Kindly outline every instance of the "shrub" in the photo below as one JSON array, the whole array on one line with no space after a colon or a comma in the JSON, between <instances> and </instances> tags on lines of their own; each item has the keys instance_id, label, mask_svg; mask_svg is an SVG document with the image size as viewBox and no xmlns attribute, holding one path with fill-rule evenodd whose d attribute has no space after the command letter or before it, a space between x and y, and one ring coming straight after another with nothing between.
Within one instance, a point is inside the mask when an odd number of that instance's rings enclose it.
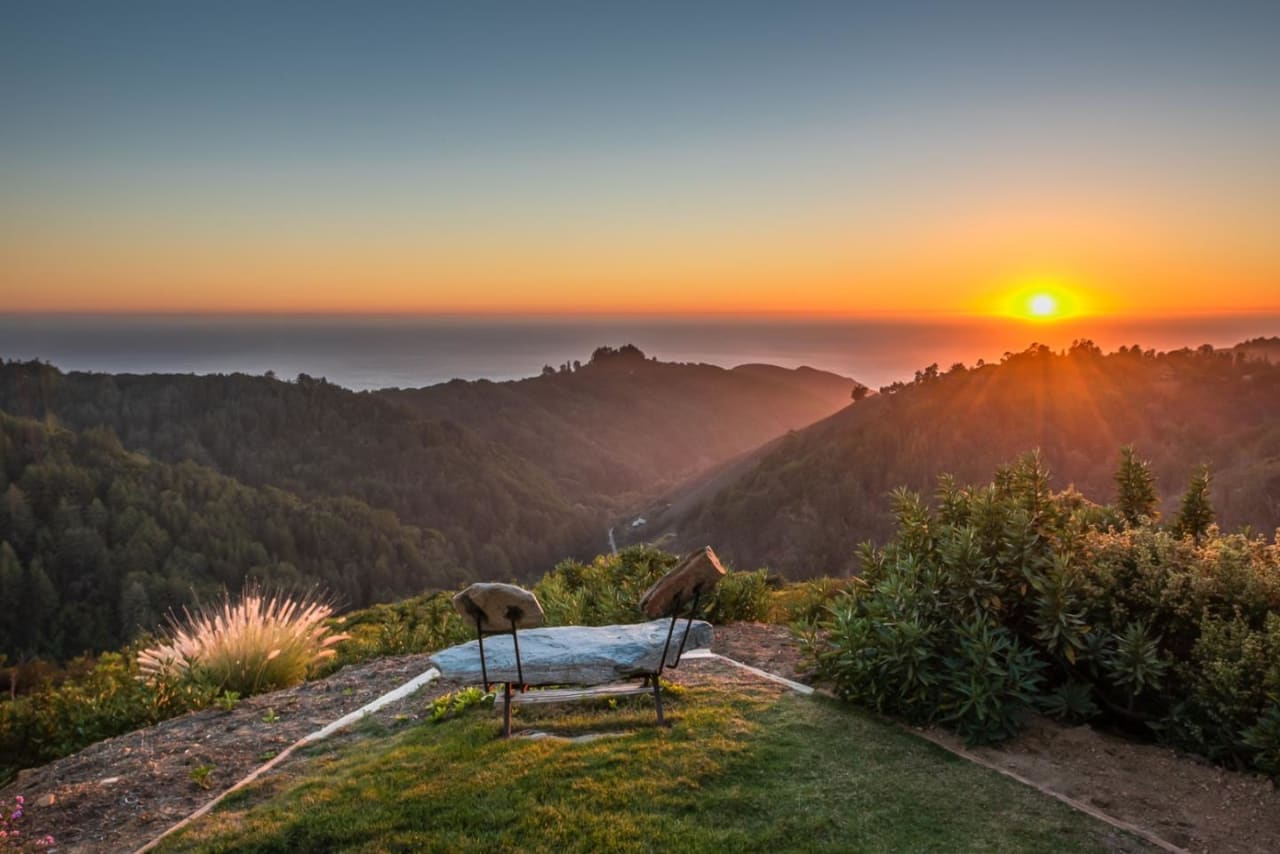
<instances>
[{"instance_id":1,"label":"shrub","mask_svg":"<svg viewBox=\"0 0 1280 854\"><path fill-rule=\"evenodd\" d=\"M945 680L942 691L943 701L939 707L942 720L951 725L972 744L997 742L1015 734L1027 712L1033 707L1046 665L1009 630L994 623L990 616L980 613L956 627L954 652L943 657Z\"/></svg>"},{"instance_id":2,"label":"shrub","mask_svg":"<svg viewBox=\"0 0 1280 854\"><path fill-rule=\"evenodd\" d=\"M83 671L83 675L57 686L47 684L27 695L0 705L0 781L21 768L34 766L69 754L95 742L147 726L193 709L208 707L217 692L208 687L166 678L141 680L136 647L121 653L104 653L96 659L72 661L72 670Z\"/></svg>"},{"instance_id":3,"label":"shrub","mask_svg":"<svg viewBox=\"0 0 1280 854\"><path fill-rule=\"evenodd\" d=\"M1073 491L1053 493L1037 455L1000 469L987 487L961 487L941 477L932 509L917 495L900 489L891 497L898 531L882 548L862 547L863 585L834 599L818 629L803 636L820 675L830 679L840 696L913 720L946 722L972 741L993 741L1012 734L1029 708L1075 722L1105 716L1113 723L1146 728L1162 740L1228 762L1276 773L1280 728L1280 545L1207 526L1197 539L1157 527L1146 511L1123 518L1115 509L1095 506Z\"/></svg>"},{"instance_id":4,"label":"shrub","mask_svg":"<svg viewBox=\"0 0 1280 854\"><path fill-rule=\"evenodd\" d=\"M548 625L604 625L632 623L644 618L638 604L645 591L680 561L678 556L645 546L623 548L617 555L600 555L587 565L572 559L560 562L535 585L534 590L544 609ZM770 611L770 590L766 571L758 570L753 572L727 572L710 597L703 597L699 607L699 616L716 623L767 619Z\"/></svg>"},{"instance_id":5,"label":"shrub","mask_svg":"<svg viewBox=\"0 0 1280 854\"><path fill-rule=\"evenodd\" d=\"M333 647L337 654L319 668L319 673L326 673L346 664L383 656L430 652L467 640L473 636L473 628L466 626L452 605L452 592L432 592L391 604L378 605L330 620L329 626L335 630L341 628L347 636Z\"/></svg>"},{"instance_id":6,"label":"shrub","mask_svg":"<svg viewBox=\"0 0 1280 854\"><path fill-rule=\"evenodd\" d=\"M634 622L641 618L638 603L644 592L679 561L676 556L644 546L635 546L622 549L617 555L600 555L587 565L572 559L560 562L535 585L534 591L543 607L549 625L605 625Z\"/></svg>"},{"instance_id":7,"label":"shrub","mask_svg":"<svg viewBox=\"0 0 1280 854\"><path fill-rule=\"evenodd\" d=\"M715 589L712 599L704 613L707 620L717 625L737 621L763 621L769 616L771 602L770 591L766 571L762 569L752 572L728 572Z\"/></svg>"},{"instance_id":8,"label":"shrub","mask_svg":"<svg viewBox=\"0 0 1280 854\"><path fill-rule=\"evenodd\" d=\"M861 583L859 578L843 579L822 577L785 585L773 594L770 618L777 621L802 627L808 627L830 616L831 606L844 594L857 587Z\"/></svg>"},{"instance_id":9,"label":"shrub","mask_svg":"<svg viewBox=\"0 0 1280 854\"><path fill-rule=\"evenodd\" d=\"M184 609L185 623L171 618L169 640L139 652L138 663L143 676L153 679L180 679L214 687L218 693L233 691L245 696L302 682L311 666L336 655L331 647L346 637L331 634L325 621L332 613L332 606L310 597L295 599L282 594L269 596L248 588L235 603L227 594L219 606L199 610L194 614Z\"/></svg>"},{"instance_id":10,"label":"shrub","mask_svg":"<svg viewBox=\"0 0 1280 854\"><path fill-rule=\"evenodd\" d=\"M1253 764L1257 769L1276 778L1280 778L1280 695L1273 695L1269 707L1256 723L1242 732L1243 743L1254 751Z\"/></svg>"}]
</instances>

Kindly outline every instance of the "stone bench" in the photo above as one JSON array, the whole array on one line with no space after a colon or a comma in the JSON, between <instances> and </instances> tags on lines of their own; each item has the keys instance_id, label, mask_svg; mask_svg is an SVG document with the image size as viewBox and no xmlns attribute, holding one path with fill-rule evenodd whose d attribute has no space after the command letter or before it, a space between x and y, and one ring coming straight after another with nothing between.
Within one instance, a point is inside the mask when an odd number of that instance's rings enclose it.
<instances>
[{"instance_id":1,"label":"stone bench","mask_svg":"<svg viewBox=\"0 0 1280 854\"><path fill-rule=\"evenodd\" d=\"M503 682L503 736L509 736L513 684L523 693L529 686L612 685L607 694L641 693L615 685L620 680L641 678L654 692L658 723L664 725L659 675L664 669L677 667L684 650L710 647L713 627L693 617L702 596L709 593L725 572L712 550L707 547L688 556L649 589L641 599L640 608L652 620L631 625L539 627L544 619L540 604L530 591L507 584L475 584L453 597L456 610L475 627L477 639L437 652L430 660L444 677L465 682L481 682L487 691L490 684ZM561 692L562 696L582 699L593 696L592 691Z\"/></svg>"}]
</instances>

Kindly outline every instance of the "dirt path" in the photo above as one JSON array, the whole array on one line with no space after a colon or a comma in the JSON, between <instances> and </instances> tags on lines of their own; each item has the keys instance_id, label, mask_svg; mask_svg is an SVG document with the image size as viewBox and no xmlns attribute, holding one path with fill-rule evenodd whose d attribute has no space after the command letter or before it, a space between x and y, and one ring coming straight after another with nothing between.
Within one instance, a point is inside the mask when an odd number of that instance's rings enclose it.
<instances>
[{"instance_id":1,"label":"dirt path","mask_svg":"<svg viewBox=\"0 0 1280 854\"><path fill-rule=\"evenodd\" d=\"M204 710L101 743L43 767L26 771L0 792L0 799L26 795L28 833L54 835L63 851L132 851L180 820L301 737L316 730L401 685L429 668L424 655L382 659L346 668L323 680L243 701L231 712ZM1066 727L1038 719L1021 736L999 747L972 749L982 759L1149 831L1190 851L1258 854L1280 852L1280 793L1263 778L1226 771L1169 749L1122 740L1084 727ZM786 678L809 681L800 651L786 627L761 624L737 624L717 628L713 651ZM458 686L437 681L411 697L388 706L372 717L369 726L407 724L421 717L429 700ZM930 730L929 737L958 747L961 743L945 731ZM209 767L206 790L192 778L200 767ZM358 726L334 737L341 740L361 738ZM278 720L266 722L270 709Z\"/></svg>"}]
</instances>

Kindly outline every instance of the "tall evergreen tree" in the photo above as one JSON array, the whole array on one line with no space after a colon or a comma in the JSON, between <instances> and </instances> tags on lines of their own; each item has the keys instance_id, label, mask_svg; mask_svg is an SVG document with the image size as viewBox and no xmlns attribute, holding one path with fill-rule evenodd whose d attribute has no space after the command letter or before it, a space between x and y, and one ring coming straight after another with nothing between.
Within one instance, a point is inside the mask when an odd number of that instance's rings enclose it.
<instances>
[{"instance_id":1,"label":"tall evergreen tree","mask_svg":"<svg viewBox=\"0 0 1280 854\"><path fill-rule=\"evenodd\" d=\"M1202 465L1192 477L1182 499L1174 530L1179 536L1190 536L1199 541L1215 518L1210 498L1211 476L1207 465Z\"/></svg>"},{"instance_id":2,"label":"tall evergreen tree","mask_svg":"<svg viewBox=\"0 0 1280 854\"><path fill-rule=\"evenodd\" d=\"M1156 508L1158 500L1153 477L1149 463L1137 457L1132 445L1122 447L1120 465L1115 476L1117 487L1117 505L1126 523L1130 526L1137 526L1143 517L1155 520L1159 514Z\"/></svg>"}]
</instances>

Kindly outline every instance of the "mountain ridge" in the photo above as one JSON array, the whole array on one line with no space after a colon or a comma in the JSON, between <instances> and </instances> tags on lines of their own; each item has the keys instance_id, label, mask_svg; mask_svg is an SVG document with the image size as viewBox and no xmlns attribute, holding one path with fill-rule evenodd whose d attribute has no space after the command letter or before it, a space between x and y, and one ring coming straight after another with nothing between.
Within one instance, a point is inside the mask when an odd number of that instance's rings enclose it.
<instances>
[{"instance_id":1,"label":"mountain ridge","mask_svg":"<svg viewBox=\"0 0 1280 854\"><path fill-rule=\"evenodd\" d=\"M915 381L894 386L743 457L731 479L695 478L664 496L676 510L647 518L642 538L671 537L678 548L709 541L738 565L765 565L794 577L855 572L854 551L860 541L887 537L893 525L883 498L901 484L930 495L939 474L953 473L961 483L981 481L992 469L1028 450L1039 449L1055 474L1055 488L1075 487L1100 498L1114 494L1112 479L1122 445L1134 444L1140 457L1151 459L1167 515L1196 466L1206 462L1215 472L1214 501L1223 526L1247 525L1268 532L1280 524L1280 366L1233 351L1218 352L1209 347L1161 353L1126 347L1106 356L1090 342L1081 342L1060 354L1038 345L995 364L938 371L936 364L918 373Z\"/></svg>"}]
</instances>

